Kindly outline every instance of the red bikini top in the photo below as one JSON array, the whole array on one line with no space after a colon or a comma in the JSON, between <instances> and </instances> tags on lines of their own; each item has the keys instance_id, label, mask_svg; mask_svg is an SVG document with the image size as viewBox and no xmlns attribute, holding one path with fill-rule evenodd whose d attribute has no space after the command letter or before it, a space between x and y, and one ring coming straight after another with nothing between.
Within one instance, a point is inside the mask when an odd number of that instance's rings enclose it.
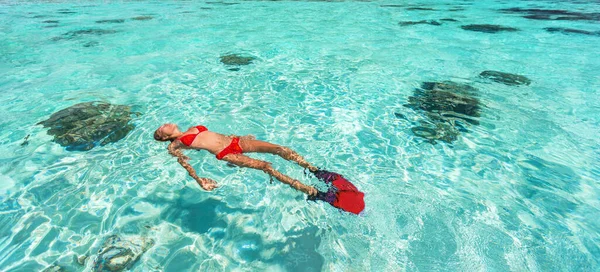
<instances>
[{"instance_id":1,"label":"red bikini top","mask_svg":"<svg viewBox=\"0 0 600 272\"><path fill-rule=\"evenodd\" d=\"M184 145L189 146L192 144L195 139L197 135L203 132L209 130L204 126L200 125L195 127L198 131L198 133L194 134L188 134L183 136L179 138L179 141L183 143Z\"/></svg>"}]
</instances>

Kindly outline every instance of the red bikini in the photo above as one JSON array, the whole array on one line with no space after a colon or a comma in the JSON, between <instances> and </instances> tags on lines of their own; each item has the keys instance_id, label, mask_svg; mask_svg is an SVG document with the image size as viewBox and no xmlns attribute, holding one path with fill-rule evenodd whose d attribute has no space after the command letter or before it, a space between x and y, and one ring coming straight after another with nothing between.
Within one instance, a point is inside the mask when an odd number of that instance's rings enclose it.
<instances>
[{"instance_id":1,"label":"red bikini","mask_svg":"<svg viewBox=\"0 0 600 272\"><path fill-rule=\"evenodd\" d=\"M197 135L203 132L208 130L207 128L201 125L195 127L198 131L198 133L194 134L188 134L181 137L179 139L183 144L187 146L191 146Z\"/></svg>"},{"instance_id":2,"label":"red bikini","mask_svg":"<svg viewBox=\"0 0 600 272\"><path fill-rule=\"evenodd\" d=\"M217 154L216 157L218 160L222 160L226 155L231 154L242 154L243 150L239 144L239 137L234 137L229 145ZM191 146L197 135L203 132L209 130L204 126L200 125L195 127L199 132L195 134L188 134L181 137L178 140L187 146Z\"/></svg>"},{"instance_id":3,"label":"red bikini","mask_svg":"<svg viewBox=\"0 0 600 272\"><path fill-rule=\"evenodd\" d=\"M231 154L241 154L244 152L239 144L240 137L234 137L229 145L217 154L216 157L218 160L222 160L226 155Z\"/></svg>"}]
</instances>

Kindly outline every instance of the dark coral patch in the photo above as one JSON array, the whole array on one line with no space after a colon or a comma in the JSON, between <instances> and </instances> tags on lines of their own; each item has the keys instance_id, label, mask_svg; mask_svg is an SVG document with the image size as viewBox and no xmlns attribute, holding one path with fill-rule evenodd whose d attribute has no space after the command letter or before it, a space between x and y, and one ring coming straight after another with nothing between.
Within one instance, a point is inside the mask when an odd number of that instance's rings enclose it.
<instances>
[{"instance_id":1,"label":"dark coral patch","mask_svg":"<svg viewBox=\"0 0 600 272\"><path fill-rule=\"evenodd\" d=\"M543 14L538 15L534 14L535 15L527 15L522 17L528 19L541 20L551 20L551 19L550 15L541 15Z\"/></svg>"},{"instance_id":2,"label":"dark coral patch","mask_svg":"<svg viewBox=\"0 0 600 272\"><path fill-rule=\"evenodd\" d=\"M395 112L394 114L396 118L401 119L408 120L408 119L404 114Z\"/></svg>"},{"instance_id":3,"label":"dark coral patch","mask_svg":"<svg viewBox=\"0 0 600 272\"><path fill-rule=\"evenodd\" d=\"M461 26L462 29L470 31L489 33L507 32L511 32L518 31L519 29L511 27L501 26L502 25L481 24L472 24L468 25L465 25Z\"/></svg>"},{"instance_id":4,"label":"dark coral patch","mask_svg":"<svg viewBox=\"0 0 600 272\"><path fill-rule=\"evenodd\" d=\"M132 20L143 21L155 19L154 18L153 16L144 15L142 16L138 16L131 18Z\"/></svg>"},{"instance_id":5,"label":"dark coral patch","mask_svg":"<svg viewBox=\"0 0 600 272\"><path fill-rule=\"evenodd\" d=\"M441 24L440 22L433 20L422 20L420 21L409 21L399 22L399 25L404 26L409 26L414 25L425 24L437 26L440 26Z\"/></svg>"},{"instance_id":6,"label":"dark coral patch","mask_svg":"<svg viewBox=\"0 0 600 272\"><path fill-rule=\"evenodd\" d=\"M409 108L418 109L431 113L439 114L442 117L454 118L455 117L460 118L467 122L474 124L478 124L478 120L471 117L480 117L480 110L479 101L474 96L477 91L475 88L465 84L461 84L449 81L443 82L425 82L421 85L422 90L416 90L414 96L409 98Z\"/></svg>"},{"instance_id":7,"label":"dark coral patch","mask_svg":"<svg viewBox=\"0 0 600 272\"><path fill-rule=\"evenodd\" d=\"M52 265L47 267L43 270L40 272L64 272L65 270L64 268L59 265L54 264Z\"/></svg>"},{"instance_id":8,"label":"dark coral patch","mask_svg":"<svg viewBox=\"0 0 600 272\"><path fill-rule=\"evenodd\" d=\"M477 89L465 84L461 84L449 81L444 82L424 82L421 87L415 90L414 95L408 98L408 103L403 106L423 113L426 119L418 126L411 128L413 135L426 139L432 143L439 140L450 143L457 139L461 131L466 131L465 127L470 124L478 126L481 107L479 100L475 97Z\"/></svg>"},{"instance_id":9,"label":"dark coral patch","mask_svg":"<svg viewBox=\"0 0 600 272\"><path fill-rule=\"evenodd\" d=\"M509 8L507 9L501 9L498 11L505 13L522 14L524 18L538 20L562 20L577 21L581 20L588 21L600 21L600 12L585 13L581 12L576 12L564 10L544 9L535 9L513 8Z\"/></svg>"},{"instance_id":10,"label":"dark coral patch","mask_svg":"<svg viewBox=\"0 0 600 272\"><path fill-rule=\"evenodd\" d=\"M96 21L96 23L103 24L121 23L123 23L126 21L123 19L106 19L104 20L100 20Z\"/></svg>"},{"instance_id":11,"label":"dark coral patch","mask_svg":"<svg viewBox=\"0 0 600 272\"><path fill-rule=\"evenodd\" d=\"M150 247L154 246L154 242L151 238L139 237L124 238L117 235L113 235L108 238L100 250L93 267L92 271L96 272L105 271L122 271L130 269Z\"/></svg>"},{"instance_id":12,"label":"dark coral patch","mask_svg":"<svg viewBox=\"0 0 600 272\"><path fill-rule=\"evenodd\" d=\"M236 5L240 3L228 2L220 2L215 1L211 2L205 2L206 4L221 5L225 6Z\"/></svg>"},{"instance_id":13,"label":"dark coral patch","mask_svg":"<svg viewBox=\"0 0 600 272\"><path fill-rule=\"evenodd\" d=\"M422 7L410 7L406 8L406 10L413 11L434 11L436 10L432 8Z\"/></svg>"},{"instance_id":14,"label":"dark coral patch","mask_svg":"<svg viewBox=\"0 0 600 272\"><path fill-rule=\"evenodd\" d=\"M77 12L69 10L70 9L61 9L57 10L57 13L62 14L76 14Z\"/></svg>"},{"instance_id":15,"label":"dark coral patch","mask_svg":"<svg viewBox=\"0 0 600 272\"><path fill-rule=\"evenodd\" d=\"M398 8L405 7L405 5L391 4L383 4L385 5L380 5L380 7L387 7Z\"/></svg>"},{"instance_id":16,"label":"dark coral patch","mask_svg":"<svg viewBox=\"0 0 600 272\"><path fill-rule=\"evenodd\" d=\"M600 31L590 31L575 29L568 28L554 27L543 28L545 30L552 33L559 32L557 33L570 34L579 34L596 36L600 36Z\"/></svg>"},{"instance_id":17,"label":"dark coral patch","mask_svg":"<svg viewBox=\"0 0 600 272\"><path fill-rule=\"evenodd\" d=\"M457 140L460 133L456 128L448 124L444 123L436 123L432 125L430 124L424 124L420 126L412 127L411 130L414 135L428 140L430 143L435 144L439 140L447 143L451 143L456 140Z\"/></svg>"},{"instance_id":18,"label":"dark coral patch","mask_svg":"<svg viewBox=\"0 0 600 272\"><path fill-rule=\"evenodd\" d=\"M89 41L91 42L87 42L83 44L83 47L94 47L100 44L98 43L100 42L94 41Z\"/></svg>"},{"instance_id":19,"label":"dark coral patch","mask_svg":"<svg viewBox=\"0 0 600 272\"><path fill-rule=\"evenodd\" d=\"M252 57L247 57L236 54L228 54L230 55L225 55L220 57L220 60L223 64L228 65L248 65L252 63L252 61L256 58Z\"/></svg>"},{"instance_id":20,"label":"dark coral patch","mask_svg":"<svg viewBox=\"0 0 600 272\"><path fill-rule=\"evenodd\" d=\"M125 137L135 126L129 123L135 113L130 111L130 107L122 105L116 105L100 102L87 102L74 105L59 111L51 115L49 119L38 123L45 127L50 128L47 133L54 136L53 141L65 147L69 151L84 151L89 150L97 146L101 146L118 141Z\"/></svg>"},{"instance_id":21,"label":"dark coral patch","mask_svg":"<svg viewBox=\"0 0 600 272\"><path fill-rule=\"evenodd\" d=\"M52 40L56 41L63 40L69 40L78 38L82 36L98 36L117 33L117 31L116 30L104 29L81 29L83 30L70 31L63 34L61 36L52 38Z\"/></svg>"},{"instance_id":22,"label":"dark coral patch","mask_svg":"<svg viewBox=\"0 0 600 272\"><path fill-rule=\"evenodd\" d=\"M502 72L496 71L492 71L488 70L480 73L480 77L486 78L496 82L511 86L518 85L529 85L531 82L531 80L524 76L520 75Z\"/></svg>"},{"instance_id":23,"label":"dark coral patch","mask_svg":"<svg viewBox=\"0 0 600 272\"><path fill-rule=\"evenodd\" d=\"M71 31L64 34L62 35L69 37L74 37L84 35L93 35L97 36L109 34L113 34L117 32L116 30L104 29L85 29L83 30Z\"/></svg>"},{"instance_id":24,"label":"dark coral patch","mask_svg":"<svg viewBox=\"0 0 600 272\"><path fill-rule=\"evenodd\" d=\"M28 140L30 136L30 134L28 134L24 139L24 141L19 145L24 146L25 146L29 144L29 140Z\"/></svg>"}]
</instances>

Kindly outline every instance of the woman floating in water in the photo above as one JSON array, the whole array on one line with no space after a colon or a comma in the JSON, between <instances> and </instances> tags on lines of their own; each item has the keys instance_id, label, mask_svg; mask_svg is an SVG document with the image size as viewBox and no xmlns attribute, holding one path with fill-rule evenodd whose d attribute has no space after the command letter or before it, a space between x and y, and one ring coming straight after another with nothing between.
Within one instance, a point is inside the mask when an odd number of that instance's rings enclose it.
<instances>
[{"instance_id":1,"label":"woman floating in water","mask_svg":"<svg viewBox=\"0 0 600 272\"><path fill-rule=\"evenodd\" d=\"M175 124L167 123L158 128L154 134L154 139L158 141L171 141L168 147L169 153L178 158L178 162L186 169L191 177L195 179L202 188L209 191L217 187L216 181L206 178L200 178L188 162L189 158L182 153L182 149L206 150L215 155L218 160L223 160L241 167L247 167L261 170L295 189L308 195L309 199L325 201L338 208L358 214L364 208L363 193L358 191L351 183L338 174L321 170L307 162L304 158L289 148L262 141L257 140L252 136L228 136L210 131L204 126L192 127L182 133ZM250 158L242 153L267 153L277 155L285 159L296 163L315 174L318 178L331 185L331 189L326 192L319 192L316 188L304 184L275 170L269 162Z\"/></svg>"},{"instance_id":2,"label":"woman floating in water","mask_svg":"<svg viewBox=\"0 0 600 272\"><path fill-rule=\"evenodd\" d=\"M169 153L178 158L178 162L186 169L191 177L195 179L202 188L209 191L217 187L216 182L207 178L202 178L198 177L195 171L187 161L189 158L182 153L182 149L206 150L215 155L217 159L226 161L235 165L242 167L247 167L261 170L288 185L311 196L317 194L317 190L313 187L308 186L277 171L272 167L271 163L251 158L242 153L268 153L278 155L287 160L293 161L297 163L301 166L313 172L319 169L304 160L299 154L288 148L255 139L251 136L227 136L210 131L205 126L198 126L190 128L186 132L181 132L175 124L164 124L155 131L154 138L159 141L171 141L168 147Z\"/></svg>"}]
</instances>

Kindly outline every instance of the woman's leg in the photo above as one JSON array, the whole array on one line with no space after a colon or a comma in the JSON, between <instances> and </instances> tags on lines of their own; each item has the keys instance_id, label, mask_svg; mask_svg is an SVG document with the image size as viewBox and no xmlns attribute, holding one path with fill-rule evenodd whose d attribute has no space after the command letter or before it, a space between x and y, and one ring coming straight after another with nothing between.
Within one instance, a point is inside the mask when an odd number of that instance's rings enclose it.
<instances>
[{"instance_id":1,"label":"woman's leg","mask_svg":"<svg viewBox=\"0 0 600 272\"><path fill-rule=\"evenodd\" d=\"M242 137L240 142L243 152L250 152L267 153L277 155L289 161L293 161L297 163L301 166L310 170L311 171L315 171L319 169L308 162L300 155L291 149L286 147L262 141L251 138L244 138Z\"/></svg>"},{"instance_id":2,"label":"woman's leg","mask_svg":"<svg viewBox=\"0 0 600 272\"><path fill-rule=\"evenodd\" d=\"M223 160L241 167L245 167L257 169L261 170L277 179L281 182L288 185L297 190L305 193L311 196L316 195L318 191L313 187L302 184L301 182L283 174L279 172L272 168L271 163L259 160L257 160L241 154L229 154L224 157Z\"/></svg>"}]
</instances>

